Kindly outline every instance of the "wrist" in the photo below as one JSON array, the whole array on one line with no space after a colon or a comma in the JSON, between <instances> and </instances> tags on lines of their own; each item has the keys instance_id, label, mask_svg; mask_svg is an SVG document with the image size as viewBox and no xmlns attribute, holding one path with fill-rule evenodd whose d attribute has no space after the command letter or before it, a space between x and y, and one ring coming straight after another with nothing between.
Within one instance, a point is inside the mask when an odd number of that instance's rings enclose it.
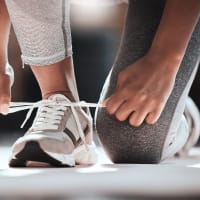
<instances>
[{"instance_id":1,"label":"wrist","mask_svg":"<svg viewBox=\"0 0 200 200\"><path fill-rule=\"evenodd\" d=\"M160 63L156 66L164 66L169 70L175 72L177 72L182 61L184 54L179 52L180 51L174 51L173 49L163 48L156 47L154 46L153 48L152 46L146 55L149 59L156 63Z\"/></svg>"}]
</instances>

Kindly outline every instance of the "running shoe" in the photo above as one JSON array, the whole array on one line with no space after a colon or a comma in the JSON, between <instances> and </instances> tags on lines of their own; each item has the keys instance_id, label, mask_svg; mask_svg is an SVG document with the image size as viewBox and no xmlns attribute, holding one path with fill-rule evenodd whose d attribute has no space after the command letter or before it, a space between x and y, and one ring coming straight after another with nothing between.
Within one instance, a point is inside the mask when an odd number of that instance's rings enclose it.
<instances>
[{"instance_id":1,"label":"running shoe","mask_svg":"<svg viewBox=\"0 0 200 200\"><path fill-rule=\"evenodd\" d=\"M189 97L188 97L186 101L186 107L185 105L184 115L186 119L188 125L189 131L189 136L186 143L183 147L176 155L179 156L186 156L189 154L189 150L193 147L195 146L199 139L200 133L200 115L198 107L196 105L193 100Z\"/></svg>"},{"instance_id":2,"label":"running shoe","mask_svg":"<svg viewBox=\"0 0 200 200\"><path fill-rule=\"evenodd\" d=\"M24 136L18 139L14 144L12 148L11 158L8 164L12 167L46 167L50 166L57 167L72 167L76 165L94 165L97 161L97 154L95 145L93 141L93 126L92 119L88 107L80 108L82 107L65 106L65 103L70 104L71 102L68 98L61 94L54 94L47 99L52 103L43 104L39 107L35 118L31 127Z\"/></svg>"}]
</instances>

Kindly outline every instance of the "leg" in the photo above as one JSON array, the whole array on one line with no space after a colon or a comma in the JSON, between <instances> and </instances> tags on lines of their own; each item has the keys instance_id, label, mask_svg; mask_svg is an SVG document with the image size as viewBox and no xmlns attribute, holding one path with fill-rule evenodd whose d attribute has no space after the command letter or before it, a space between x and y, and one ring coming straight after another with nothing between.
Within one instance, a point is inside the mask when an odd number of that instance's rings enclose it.
<instances>
[{"instance_id":1,"label":"leg","mask_svg":"<svg viewBox=\"0 0 200 200\"><path fill-rule=\"evenodd\" d=\"M10 15L22 52L22 58L25 64L29 64L40 86L43 98L50 100L53 105L43 99L44 104L40 106L32 125L29 129L27 134L17 140L12 149L12 154L10 162L10 166L14 167L25 166L73 166L76 164L94 164L96 161L96 155L92 141L92 120L88 109L83 109L79 107L74 108L62 104L69 104L73 101L78 101L78 94L75 79L72 60L71 39L69 21L69 1L61 0L52 0L51 2L42 0L6 0Z\"/></svg>"},{"instance_id":2,"label":"leg","mask_svg":"<svg viewBox=\"0 0 200 200\"><path fill-rule=\"evenodd\" d=\"M11 97L10 90L11 83L12 83L10 75L12 75L8 72L11 70L7 63L7 50L8 38L10 30L10 21L7 10L4 0L0 0L0 113L5 114L8 112L8 108Z\"/></svg>"},{"instance_id":3,"label":"leg","mask_svg":"<svg viewBox=\"0 0 200 200\"><path fill-rule=\"evenodd\" d=\"M42 93L43 99L54 93L62 93L67 96L73 101L78 100L78 95L74 73L72 57L71 37L67 37L66 34L70 35L69 18L69 4L62 0L56 1L52 1L50 5L47 1L38 1L32 0L27 2L19 0L17 1L7 0L7 5L10 12L11 19L22 51L22 58L24 63L31 65L31 68L38 81ZM18 10L18 12L13 12L14 10ZM49 81L49 77L51 77L51 81Z\"/></svg>"},{"instance_id":4,"label":"leg","mask_svg":"<svg viewBox=\"0 0 200 200\"><path fill-rule=\"evenodd\" d=\"M120 122L112 116L108 115L105 109L99 109L97 113L96 126L101 141L105 149L108 153L112 161L120 163L158 163L162 158L163 150L166 139L170 135L176 133L180 125L186 99L197 69L199 61L200 45L200 40L198 36L200 33L200 24L198 23L194 32L186 53L177 76L175 86L162 114L157 123L153 125L148 125L144 123L139 128L134 128L127 123L129 122ZM107 80L104 86L100 101L111 95L115 88L119 72L142 56L144 56L149 49L160 21L165 3L165 1L155 0L150 2L146 0L141 1L130 1L130 2L125 31L119 54Z\"/></svg>"},{"instance_id":5,"label":"leg","mask_svg":"<svg viewBox=\"0 0 200 200\"><path fill-rule=\"evenodd\" d=\"M57 93L63 94L68 97L71 101L77 101L79 100L78 93L76 85L75 77L74 73L72 57L70 57L63 60L64 61L57 62L57 63L42 67L35 66L31 66L31 68L38 82L44 99L48 98L51 95ZM49 77L51 77L51 81L49 81ZM51 75L54 74L54 76Z\"/></svg>"}]
</instances>

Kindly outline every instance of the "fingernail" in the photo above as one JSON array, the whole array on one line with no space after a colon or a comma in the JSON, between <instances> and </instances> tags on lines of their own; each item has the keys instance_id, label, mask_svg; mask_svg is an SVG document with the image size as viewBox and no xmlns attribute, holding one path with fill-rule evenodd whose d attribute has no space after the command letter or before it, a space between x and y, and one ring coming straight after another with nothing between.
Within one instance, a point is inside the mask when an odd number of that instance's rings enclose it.
<instances>
[{"instance_id":1,"label":"fingernail","mask_svg":"<svg viewBox=\"0 0 200 200\"><path fill-rule=\"evenodd\" d=\"M7 115L9 110L9 105L7 104L3 104L0 106L0 110L2 114Z\"/></svg>"}]
</instances>

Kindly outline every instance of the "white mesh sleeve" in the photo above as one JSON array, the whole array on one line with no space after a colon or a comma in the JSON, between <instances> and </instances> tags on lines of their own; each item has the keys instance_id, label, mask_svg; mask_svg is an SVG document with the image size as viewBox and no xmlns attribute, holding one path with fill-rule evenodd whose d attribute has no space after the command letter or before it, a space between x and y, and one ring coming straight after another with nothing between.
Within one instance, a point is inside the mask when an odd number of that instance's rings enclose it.
<instances>
[{"instance_id":1,"label":"white mesh sleeve","mask_svg":"<svg viewBox=\"0 0 200 200\"><path fill-rule=\"evenodd\" d=\"M69 0L6 0L6 2L12 23L20 46L22 53L22 58L24 63L31 65L36 65L40 66L55 63L62 60L67 56L71 56L72 52L71 36L70 25L69 13L70 9L70 4Z\"/></svg>"}]
</instances>

